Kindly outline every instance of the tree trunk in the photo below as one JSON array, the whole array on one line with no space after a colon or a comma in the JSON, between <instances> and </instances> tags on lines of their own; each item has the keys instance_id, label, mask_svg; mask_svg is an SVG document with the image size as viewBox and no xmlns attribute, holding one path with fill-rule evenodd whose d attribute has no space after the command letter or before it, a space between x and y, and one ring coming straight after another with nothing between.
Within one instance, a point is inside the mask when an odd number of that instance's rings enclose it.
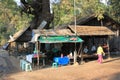
<instances>
[{"instance_id":1,"label":"tree trunk","mask_svg":"<svg viewBox=\"0 0 120 80\"><path fill-rule=\"evenodd\" d=\"M23 11L28 14L32 14L34 16L30 24L30 28L33 29L37 29L37 28L41 29L45 28L48 29L50 24L53 20L53 14L50 13L50 4L49 0L35 0L30 3L28 2L27 4L23 3L24 2L20 2L25 6L26 5L26 8L24 8L24 10ZM27 8L28 5L29 8Z\"/></svg>"}]
</instances>

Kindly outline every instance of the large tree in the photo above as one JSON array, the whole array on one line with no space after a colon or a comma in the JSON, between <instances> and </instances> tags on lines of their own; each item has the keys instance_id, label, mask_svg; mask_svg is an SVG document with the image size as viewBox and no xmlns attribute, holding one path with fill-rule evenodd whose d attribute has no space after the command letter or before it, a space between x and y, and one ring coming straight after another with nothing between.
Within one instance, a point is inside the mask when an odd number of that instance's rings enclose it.
<instances>
[{"instance_id":1,"label":"large tree","mask_svg":"<svg viewBox=\"0 0 120 80\"><path fill-rule=\"evenodd\" d=\"M119 6L120 2L119 0L109 0L108 5L110 8L109 7L110 11L109 9L110 14L115 20L119 22L120 20L120 4Z\"/></svg>"},{"instance_id":2,"label":"large tree","mask_svg":"<svg viewBox=\"0 0 120 80\"><path fill-rule=\"evenodd\" d=\"M27 0L29 1L24 0L20 0L20 3L23 5L20 5L21 10L21 14L23 14L23 12L27 14L29 17L29 14L33 15L33 16L32 20L30 24L30 28L32 29L41 28L39 29L45 28L49 28L49 24L52 22L53 18L53 14L50 13L50 4L49 0Z\"/></svg>"},{"instance_id":3,"label":"large tree","mask_svg":"<svg viewBox=\"0 0 120 80\"><path fill-rule=\"evenodd\" d=\"M31 20L25 15L22 15L25 17L21 18L19 11L19 7L18 9L14 1L12 0L1 0L0 3L0 44L4 44L9 38L10 37L8 36L13 34L22 28L28 25L27 23Z\"/></svg>"},{"instance_id":4,"label":"large tree","mask_svg":"<svg viewBox=\"0 0 120 80\"><path fill-rule=\"evenodd\" d=\"M54 19L55 25L58 25L66 23L70 24L69 23L69 22L74 20L74 16L76 16L78 18L84 17L92 14L95 14L99 21L100 20L104 18L103 15L106 11L107 10L107 6L100 2L99 0L61 0L61 4L57 5L55 5L54 10L54 17L55 17ZM75 1L75 5L74 6L74 1Z\"/></svg>"},{"instance_id":5,"label":"large tree","mask_svg":"<svg viewBox=\"0 0 120 80\"><path fill-rule=\"evenodd\" d=\"M0 25L1 35L0 40L2 40L4 38L9 38L8 36L11 34L13 34L20 29L26 27L30 26L31 28L32 29L40 27L41 28L50 28L50 26L58 26L64 24L69 24L72 20L73 22L75 15L78 19L79 18L89 15L94 14L96 14L96 18L97 16L99 21L101 19L104 17L102 16L106 11L106 7L108 7L98 1L100 0L62 0L61 0L59 4L54 4L53 7L54 12L52 13L50 13L50 4L49 0L20 0L20 2L24 5L20 6L21 5L17 6L17 4L13 1L15 0L1 0L0 3ZM118 5L117 5L117 1L120 2L117 0L115 4L115 2L111 0L111 5L114 6L120 6ZM114 7L114 13L116 13L118 17L118 9L120 7ZM52 23L54 23L54 25L49 25ZM74 1L75 1L75 5L74 6ZM27 23L30 22L29 24ZM5 41L4 39L3 41Z\"/></svg>"}]
</instances>

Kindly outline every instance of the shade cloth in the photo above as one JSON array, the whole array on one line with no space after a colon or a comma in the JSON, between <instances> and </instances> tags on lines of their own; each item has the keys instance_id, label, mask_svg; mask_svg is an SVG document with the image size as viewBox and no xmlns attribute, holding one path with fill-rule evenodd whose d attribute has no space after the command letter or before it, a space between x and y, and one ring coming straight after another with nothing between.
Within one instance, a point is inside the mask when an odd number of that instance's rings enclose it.
<instances>
[{"instance_id":1,"label":"shade cloth","mask_svg":"<svg viewBox=\"0 0 120 80\"><path fill-rule=\"evenodd\" d=\"M72 42L82 42L84 41L80 38L76 36L41 36L37 39L41 42L39 43L59 43Z\"/></svg>"}]
</instances>

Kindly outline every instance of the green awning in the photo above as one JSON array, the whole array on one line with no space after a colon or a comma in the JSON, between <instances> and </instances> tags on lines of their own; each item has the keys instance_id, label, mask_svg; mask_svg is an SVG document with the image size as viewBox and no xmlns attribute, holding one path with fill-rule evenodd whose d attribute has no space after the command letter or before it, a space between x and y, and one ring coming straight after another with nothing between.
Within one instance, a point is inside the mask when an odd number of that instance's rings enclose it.
<instances>
[{"instance_id":1,"label":"green awning","mask_svg":"<svg viewBox=\"0 0 120 80\"><path fill-rule=\"evenodd\" d=\"M40 36L38 39L39 42L40 40L40 43L61 43L74 42L82 42L84 41L80 38L76 36L46 36L48 37L44 36Z\"/></svg>"}]
</instances>

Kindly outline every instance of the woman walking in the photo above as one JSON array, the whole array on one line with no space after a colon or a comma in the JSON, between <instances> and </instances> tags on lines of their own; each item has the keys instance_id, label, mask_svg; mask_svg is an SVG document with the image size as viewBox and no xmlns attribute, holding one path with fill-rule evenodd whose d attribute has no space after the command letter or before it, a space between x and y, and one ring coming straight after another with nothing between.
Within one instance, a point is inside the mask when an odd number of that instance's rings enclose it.
<instances>
[{"instance_id":1,"label":"woman walking","mask_svg":"<svg viewBox=\"0 0 120 80\"><path fill-rule=\"evenodd\" d=\"M99 44L98 48L97 49L98 60L98 64L99 62L101 64L103 59L103 55L105 55L105 54L101 45Z\"/></svg>"}]
</instances>

